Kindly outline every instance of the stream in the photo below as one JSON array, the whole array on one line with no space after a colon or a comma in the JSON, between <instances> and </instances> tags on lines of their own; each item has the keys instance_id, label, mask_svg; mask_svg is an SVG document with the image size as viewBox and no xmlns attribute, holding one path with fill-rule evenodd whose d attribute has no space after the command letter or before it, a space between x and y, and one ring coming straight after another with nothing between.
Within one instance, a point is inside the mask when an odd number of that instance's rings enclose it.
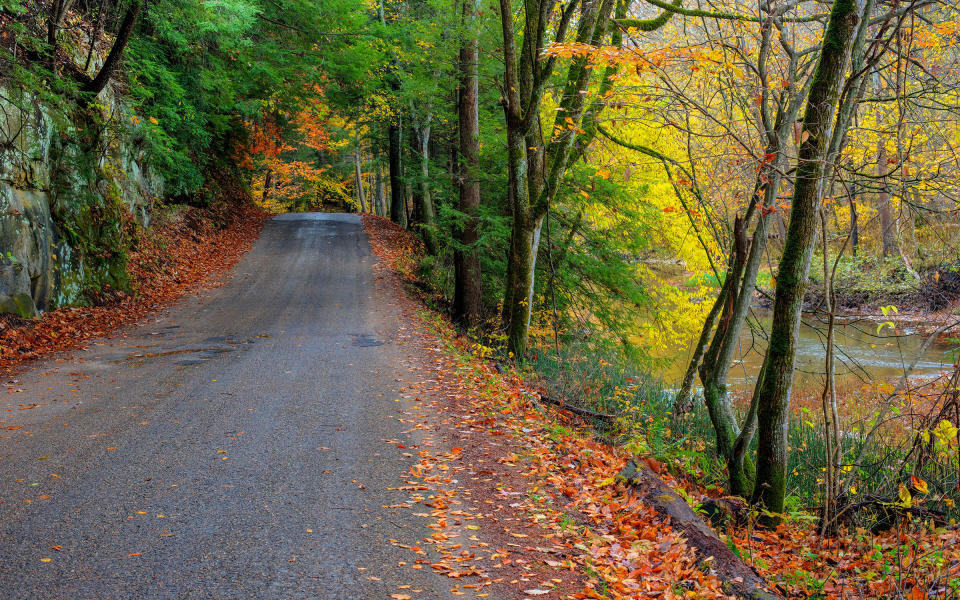
<instances>
[{"instance_id":1,"label":"stream","mask_svg":"<svg viewBox=\"0 0 960 600\"><path fill-rule=\"evenodd\" d=\"M837 388L841 388L878 380L893 381L900 377L916 357L929 335L906 326L899 326L895 330L886 325L878 335L876 322L858 318L838 319L835 323L836 364L835 368ZM794 390L800 393L818 391L823 387L827 323L806 320L801 324L794 384ZM731 390L752 392L764 356L771 319L769 315L761 313L742 332L736 360L729 374L728 383ZM934 377L951 368L959 345L942 339L932 342L915 366L911 376ZM691 339L685 348L680 348L676 359L664 372L664 384L678 388L697 339Z\"/></svg>"}]
</instances>

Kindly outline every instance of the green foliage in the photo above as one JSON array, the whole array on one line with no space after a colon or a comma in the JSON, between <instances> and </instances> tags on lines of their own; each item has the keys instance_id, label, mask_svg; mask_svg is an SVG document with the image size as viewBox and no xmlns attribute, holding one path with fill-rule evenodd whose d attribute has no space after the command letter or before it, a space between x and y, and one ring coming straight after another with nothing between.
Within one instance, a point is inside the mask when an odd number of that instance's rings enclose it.
<instances>
[{"instance_id":1,"label":"green foliage","mask_svg":"<svg viewBox=\"0 0 960 600\"><path fill-rule=\"evenodd\" d=\"M874 301L899 293L915 291L920 285L910 276L899 257L886 257L861 254L855 257L847 255L842 256L838 264L834 281L834 287L838 295L851 295L858 294ZM821 268L812 268L810 272L810 281L816 285L822 285L823 274ZM818 256L813 259L813 264L822 264L822 258Z\"/></svg>"},{"instance_id":2,"label":"green foliage","mask_svg":"<svg viewBox=\"0 0 960 600\"><path fill-rule=\"evenodd\" d=\"M293 93L293 82L285 83L283 69L277 68L271 60L282 48L281 40L257 44L259 36L271 37L256 16L263 11L257 3L240 0L219 0L213 3L194 0L161 0L151 4L143 17L137 36L129 43L127 66L130 82L129 92L143 118L142 127L156 166L165 179L169 194L188 198L200 188L204 180L204 172L211 162L233 156L236 142L242 141L242 119L256 117L262 108ZM309 66L293 59L304 72ZM296 82L302 83L305 73L301 73Z\"/></svg>"},{"instance_id":3,"label":"green foliage","mask_svg":"<svg viewBox=\"0 0 960 600\"><path fill-rule=\"evenodd\" d=\"M599 346L617 345L631 359L643 359L644 349L639 340L640 323L651 300L644 282L643 258L650 249L651 236L644 224L651 222L652 207L638 199L644 190L627 190L591 165L578 163L569 170L565 187L548 219L539 256L538 298L543 320L551 320L554 300L562 329L569 335Z\"/></svg>"}]
</instances>

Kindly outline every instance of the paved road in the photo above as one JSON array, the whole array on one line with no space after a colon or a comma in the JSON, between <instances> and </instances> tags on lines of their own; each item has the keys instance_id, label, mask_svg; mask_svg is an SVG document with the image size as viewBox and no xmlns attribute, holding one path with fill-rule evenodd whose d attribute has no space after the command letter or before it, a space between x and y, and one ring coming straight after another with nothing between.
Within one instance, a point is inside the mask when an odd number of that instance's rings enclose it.
<instances>
[{"instance_id":1,"label":"paved road","mask_svg":"<svg viewBox=\"0 0 960 600\"><path fill-rule=\"evenodd\" d=\"M450 580L397 563L412 560L410 552L388 544L388 538L416 540L431 533L417 517L384 516L383 505L405 500L406 494L386 490L400 483L409 461L381 439L410 439L396 419L401 349L394 342L398 321L392 307L376 301L371 268L375 261L356 215L284 215L269 222L253 250L241 261L230 284L180 304L168 314L82 352L70 360L39 365L0 392L0 599L206 599L378 599L397 592L397 582L413 584L420 599L447 597Z\"/></svg>"}]
</instances>

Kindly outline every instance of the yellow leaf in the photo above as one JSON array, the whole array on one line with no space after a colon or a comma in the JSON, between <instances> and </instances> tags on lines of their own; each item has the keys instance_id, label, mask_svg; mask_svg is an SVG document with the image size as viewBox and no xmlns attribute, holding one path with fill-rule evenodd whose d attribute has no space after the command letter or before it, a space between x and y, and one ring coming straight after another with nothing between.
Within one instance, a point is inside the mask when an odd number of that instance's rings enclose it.
<instances>
[{"instance_id":1,"label":"yellow leaf","mask_svg":"<svg viewBox=\"0 0 960 600\"><path fill-rule=\"evenodd\" d=\"M154 124L158 124L158 120L157 119L153 117L149 117L149 121Z\"/></svg>"},{"instance_id":2,"label":"yellow leaf","mask_svg":"<svg viewBox=\"0 0 960 600\"><path fill-rule=\"evenodd\" d=\"M912 505L912 497L909 491L902 483L899 487L898 494L900 501L900 505L905 508L910 508Z\"/></svg>"}]
</instances>

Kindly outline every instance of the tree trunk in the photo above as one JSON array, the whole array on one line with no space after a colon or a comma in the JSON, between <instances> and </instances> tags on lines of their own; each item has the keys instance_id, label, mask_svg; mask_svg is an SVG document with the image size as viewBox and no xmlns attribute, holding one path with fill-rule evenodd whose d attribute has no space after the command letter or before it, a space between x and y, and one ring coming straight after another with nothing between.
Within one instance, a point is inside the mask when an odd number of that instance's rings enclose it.
<instances>
[{"instance_id":1,"label":"tree trunk","mask_svg":"<svg viewBox=\"0 0 960 600\"><path fill-rule=\"evenodd\" d=\"M380 216L387 216L388 212L386 202L386 195L384 182L380 166L378 165L376 169L375 180L375 198L374 205L376 214Z\"/></svg>"},{"instance_id":2,"label":"tree trunk","mask_svg":"<svg viewBox=\"0 0 960 600\"><path fill-rule=\"evenodd\" d=\"M367 204L363 186L362 171L361 166L360 151L359 146L354 153L355 165L355 174L358 199L360 207L360 211L364 213L368 212Z\"/></svg>"},{"instance_id":3,"label":"tree trunk","mask_svg":"<svg viewBox=\"0 0 960 600\"><path fill-rule=\"evenodd\" d=\"M538 120L532 116L538 115L552 61L542 66L541 55L544 43L541 19L548 19L556 4L550 0L525 3L523 46L519 64L517 60L513 12L510 0L500 0L501 24L503 36L505 97L503 102L507 127L507 144L513 219L511 247L508 263L508 285L505 292L504 317L507 322L508 348L517 360L522 360L527 348L535 279L535 267L541 228L546 211L556 194L565 171L582 114L593 65L583 55L574 58L569 68L554 127L548 141L541 139ZM599 31L605 30L613 9L613 0L584 0L581 4L576 41L585 44L592 42ZM558 32L562 36L569 21L561 17Z\"/></svg>"},{"instance_id":4,"label":"tree trunk","mask_svg":"<svg viewBox=\"0 0 960 600\"><path fill-rule=\"evenodd\" d=\"M119 66L122 56L143 5L143 0L134 0L124 16L112 47L100 70L96 76L82 87L82 91L96 97L106 86Z\"/></svg>"},{"instance_id":5,"label":"tree trunk","mask_svg":"<svg viewBox=\"0 0 960 600\"><path fill-rule=\"evenodd\" d=\"M463 18L467 35L461 47L459 61L460 74L458 100L459 145L459 210L464 216L464 222L455 226L455 236L459 246L454 253L455 273L454 320L466 328L475 327L479 323L481 308L481 263L476 247L479 237L480 186L478 178L479 158L478 35L476 16L479 7L476 0L465 0L463 8Z\"/></svg>"},{"instance_id":6,"label":"tree trunk","mask_svg":"<svg viewBox=\"0 0 960 600\"><path fill-rule=\"evenodd\" d=\"M766 510L762 520L766 525L777 525L783 512L786 489L788 409L793 377L802 303L808 280L810 262L817 232L817 217L828 169L826 163L832 157L830 152L839 101L840 89L855 41L857 25L864 17L862 3L852 0L834 0L822 47L807 100L802 129L804 138L800 145L789 227L778 269L771 332L767 351L755 393L758 427L757 471L753 500Z\"/></svg>"},{"instance_id":7,"label":"tree trunk","mask_svg":"<svg viewBox=\"0 0 960 600\"><path fill-rule=\"evenodd\" d=\"M512 289L508 292L512 302L512 310L507 332L508 340L508 347L517 359L521 359L528 343L535 283L536 262L543 220L543 216L537 217L528 212L514 219L512 234L512 251L510 263L513 276L511 280Z\"/></svg>"},{"instance_id":8,"label":"tree trunk","mask_svg":"<svg viewBox=\"0 0 960 600\"><path fill-rule=\"evenodd\" d=\"M428 113L426 122L417 133L420 149L420 159L421 167L420 188L418 196L419 202L419 218L422 225L422 234L427 252L431 255L438 255L438 244L435 231L436 223L435 213L431 196L429 167L430 159L429 143L431 130L430 123L431 117Z\"/></svg>"},{"instance_id":9,"label":"tree trunk","mask_svg":"<svg viewBox=\"0 0 960 600\"><path fill-rule=\"evenodd\" d=\"M265 175L264 180L261 201L263 203L267 202L270 187L273 181L273 174L271 169L268 169Z\"/></svg>"},{"instance_id":10,"label":"tree trunk","mask_svg":"<svg viewBox=\"0 0 960 600\"><path fill-rule=\"evenodd\" d=\"M858 190L856 181L851 184L850 194L848 198L850 215L850 233L851 253L853 257L857 256L859 245L859 229L857 207L857 196Z\"/></svg>"},{"instance_id":11,"label":"tree trunk","mask_svg":"<svg viewBox=\"0 0 960 600\"><path fill-rule=\"evenodd\" d=\"M57 56L59 47L58 40L58 34L61 23L72 2L65 0L51 0L50 8L48 10L47 25L47 41L46 56L47 66L55 80L58 76L57 63Z\"/></svg>"},{"instance_id":12,"label":"tree trunk","mask_svg":"<svg viewBox=\"0 0 960 600\"><path fill-rule=\"evenodd\" d=\"M407 197L408 225L410 229L419 229L423 222L422 209L422 191L420 174L408 171L405 182L405 192ZM408 151L411 164L415 164L417 157L421 155L420 142L420 131L411 117L411 125L408 129L409 137ZM411 102L411 116L415 113ZM421 171L418 163L416 171Z\"/></svg>"},{"instance_id":13,"label":"tree trunk","mask_svg":"<svg viewBox=\"0 0 960 600\"><path fill-rule=\"evenodd\" d=\"M682 417L693 410L695 402L693 391L693 385L700 365L710 340L710 336L719 316L725 300L725 292L729 284L726 281L724 286L706 318L698 340L677 394L674 400L672 410L673 424L678 425Z\"/></svg>"},{"instance_id":14,"label":"tree trunk","mask_svg":"<svg viewBox=\"0 0 960 600\"><path fill-rule=\"evenodd\" d=\"M887 180L885 176L888 170L887 155L885 140L881 137L877 146L877 157L876 172L880 179L878 183L879 187L877 195L877 207L879 216L881 235L881 249L883 258L897 253L897 230L895 221L892 216L889 190L887 186Z\"/></svg>"},{"instance_id":15,"label":"tree trunk","mask_svg":"<svg viewBox=\"0 0 960 600\"><path fill-rule=\"evenodd\" d=\"M407 216L404 191L402 165L402 129L399 123L391 122L388 129L389 157L390 205L390 219L403 227L407 227Z\"/></svg>"}]
</instances>

